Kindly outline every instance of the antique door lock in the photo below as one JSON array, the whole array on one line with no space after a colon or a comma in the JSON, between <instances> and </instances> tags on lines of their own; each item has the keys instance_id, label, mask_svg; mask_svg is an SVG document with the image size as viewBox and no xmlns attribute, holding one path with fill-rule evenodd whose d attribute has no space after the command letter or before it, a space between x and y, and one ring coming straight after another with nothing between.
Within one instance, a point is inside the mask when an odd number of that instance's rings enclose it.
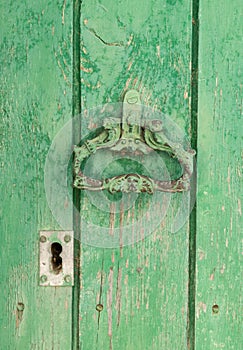
<instances>
[{"instance_id":1,"label":"antique door lock","mask_svg":"<svg viewBox=\"0 0 243 350\"><path fill-rule=\"evenodd\" d=\"M141 105L139 93L134 90L129 90L125 95L123 103L122 119L114 117L105 119L101 133L97 136L84 142L81 146L74 146L74 179L73 186L79 189L92 191L107 190L111 193L120 192L128 193L129 192L146 192L152 195L155 191L170 192L182 192L190 189L190 180L193 170L193 158L196 152L190 148L186 150L180 143L170 140L164 131L163 123L159 120L146 120L143 116L143 106ZM177 179L169 181L163 181L159 179L153 179L145 175L134 173L125 174L103 179L94 179L85 175L81 169L82 162L99 149L108 149L113 152L121 152L119 153L130 152L133 154L142 154L146 155L153 151L160 151L168 153L171 157L176 158L180 164L183 172L181 176Z\"/></svg>"},{"instance_id":2,"label":"antique door lock","mask_svg":"<svg viewBox=\"0 0 243 350\"><path fill-rule=\"evenodd\" d=\"M73 231L40 231L39 242L39 252L40 250L39 259L40 259L39 264L40 268L39 283L40 286L73 286Z\"/></svg>"}]
</instances>

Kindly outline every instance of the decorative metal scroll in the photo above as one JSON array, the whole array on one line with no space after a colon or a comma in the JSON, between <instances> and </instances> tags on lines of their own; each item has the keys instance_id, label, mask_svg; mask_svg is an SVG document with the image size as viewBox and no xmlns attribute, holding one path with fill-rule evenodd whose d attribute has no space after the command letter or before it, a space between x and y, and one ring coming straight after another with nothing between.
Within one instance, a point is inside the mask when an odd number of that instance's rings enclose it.
<instances>
[{"instance_id":1,"label":"decorative metal scroll","mask_svg":"<svg viewBox=\"0 0 243 350\"><path fill-rule=\"evenodd\" d=\"M86 141L80 146L74 146L74 181L73 186L79 189L94 191L107 190L111 193L120 192L126 193L131 192L139 193L144 192L151 194L155 191L170 192L181 192L190 190L190 180L193 170L193 158L195 151L190 148L186 149L180 144L169 139L163 131L163 126L162 122L158 120L141 122L142 107L140 101L139 93L134 90L129 90L124 97L122 122L120 118L108 118L104 120L103 128L100 134L92 139ZM177 180L166 181L156 180L149 177L135 173L125 174L99 180L84 175L81 169L81 165L83 161L100 149L108 149L111 151L123 153L127 151L137 154L148 154L152 151L156 150L166 152L172 157L177 159L181 166L183 171L182 175Z\"/></svg>"}]
</instances>

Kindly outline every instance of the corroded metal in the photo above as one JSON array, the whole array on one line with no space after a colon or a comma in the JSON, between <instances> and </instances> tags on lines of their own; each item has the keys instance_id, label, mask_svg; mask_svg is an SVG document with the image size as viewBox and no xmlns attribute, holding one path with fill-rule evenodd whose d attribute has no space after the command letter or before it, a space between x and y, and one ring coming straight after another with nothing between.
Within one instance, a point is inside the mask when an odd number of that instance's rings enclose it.
<instances>
[{"instance_id":1,"label":"corroded metal","mask_svg":"<svg viewBox=\"0 0 243 350\"><path fill-rule=\"evenodd\" d=\"M193 170L193 158L196 152L191 149L186 149L179 143L173 141L168 138L163 130L163 123L158 120L141 122L142 108L138 91L131 90L126 93L124 100L123 107L122 123L120 118L108 118L104 120L102 133L90 140L85 141L81 146L74 146L74 187L94 191L107 190L111 193L120 192L137 192L146 192L151 194L155 191L170 192L182 192L190 189L190 180ZM183 169L183 173L178 179L169 181L154 180L146 176L134 173L130 174L124 174L110 178L99 180L85 176L81 169L81 165L83 161L98 150L107 148L115 152L129 152L133 154L148 154L152 151L156 150L166 152L172 157L177 159Z\"/></svg>"}]
</instances>

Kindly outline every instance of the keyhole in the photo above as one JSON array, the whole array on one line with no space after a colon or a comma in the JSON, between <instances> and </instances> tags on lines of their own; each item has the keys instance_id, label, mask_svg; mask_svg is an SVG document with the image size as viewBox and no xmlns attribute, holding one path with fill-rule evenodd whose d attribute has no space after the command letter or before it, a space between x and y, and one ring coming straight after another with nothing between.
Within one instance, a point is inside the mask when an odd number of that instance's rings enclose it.
<instances>
[{"instance_id":1,"label":"keyhole","mask_svg":"<svg viewBox=\"0 0 243 350\"><path fill-rule=\"evenodd\" d=\"M59 274L62 269L62 258L60 255L62 251L62 245L57 242L53 242L55 243L52 243L51 248L52 257L51 261L52 265L52 269L55 274Z\"/></svg>"}]
</instances>

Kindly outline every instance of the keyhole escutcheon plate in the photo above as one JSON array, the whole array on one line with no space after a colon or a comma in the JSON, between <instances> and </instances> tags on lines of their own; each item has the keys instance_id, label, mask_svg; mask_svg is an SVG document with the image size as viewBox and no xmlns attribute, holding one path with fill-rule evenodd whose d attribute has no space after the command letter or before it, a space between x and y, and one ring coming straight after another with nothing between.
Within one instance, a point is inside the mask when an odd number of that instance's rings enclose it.
<instances>
[{"instance_id":1,"label":"keyhole escutcheon plate","mask_svg":"<svg viewBox=\"0 0 243 350\"><path fill-rule=\"evenodd\" d=\"M73 286L73 231L40 231L39 234L39 286Z\"/></svg>"}]
</instances>

